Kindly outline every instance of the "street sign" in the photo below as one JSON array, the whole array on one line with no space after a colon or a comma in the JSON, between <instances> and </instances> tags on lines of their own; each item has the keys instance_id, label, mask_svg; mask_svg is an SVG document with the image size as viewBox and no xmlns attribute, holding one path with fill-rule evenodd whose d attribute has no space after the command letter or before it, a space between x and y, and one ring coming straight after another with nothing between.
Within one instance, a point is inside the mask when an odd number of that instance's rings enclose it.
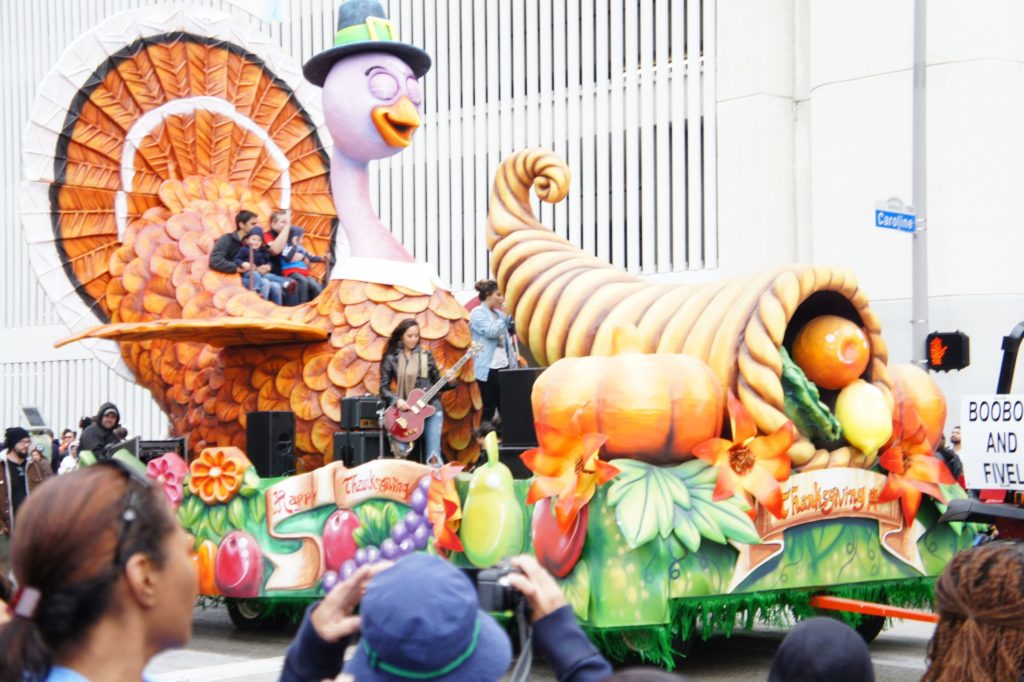
<instances>
[{"instance_id":1,"label":"street sign","mask_svg":"<svg viewBox=\"0 0 1024 682\"><path fill-rule=\"evenodd\" d=\"M887 200L876 202L875 217L875 226L880 228L891 229L903 232L912 233L916 231L916 214L913 207L905 206L898 198L891 198Z\"/></svg>"},{"instance_id":2,"label":"street sign","mask_svg":"<svg viewBox=\"0 0 1024 682\"><path fill-rule=\"evenodd\" d=\"M974 395L961 397L961 438L962 448L960 453L967 489L986 489L1024 490L1024 395Z\"/></svg>"}]
</instances>

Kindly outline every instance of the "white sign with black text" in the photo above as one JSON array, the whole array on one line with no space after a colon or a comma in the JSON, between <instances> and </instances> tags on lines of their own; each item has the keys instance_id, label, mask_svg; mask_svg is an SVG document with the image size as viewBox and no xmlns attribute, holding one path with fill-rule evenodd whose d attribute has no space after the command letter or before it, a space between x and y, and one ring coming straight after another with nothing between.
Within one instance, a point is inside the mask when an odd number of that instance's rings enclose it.
<instances>
[{"instance_id":1,"label":"white sign with black text","mask_svg":"<svg viewBox=\"0 0 1024 682\"><path fill-rule=\"evenodd\" d=\"M967 487L973 489L993 489L1024 490L1024 395L974 395L961 397L961 458Z\"/></svg>"}]
</instances>

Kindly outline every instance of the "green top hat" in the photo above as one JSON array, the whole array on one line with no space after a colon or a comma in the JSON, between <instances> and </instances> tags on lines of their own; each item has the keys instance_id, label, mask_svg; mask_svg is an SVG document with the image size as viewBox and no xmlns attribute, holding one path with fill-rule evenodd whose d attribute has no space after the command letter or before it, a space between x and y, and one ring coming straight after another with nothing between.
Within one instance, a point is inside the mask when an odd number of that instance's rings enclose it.
<instances>
[{"instance_id":1,"label":"green top hat","mask_svg":"<svg viewBox=\"0 0 1024 682\"><path fill-rule=\"evenodd\" d=\"M417 78L422 77L431 67L431 58L426 52L416 47L399 41L396 29L388 19L381 5L374 0L350 0L339 5L337 30L332 47L312 57L303 67L305 78L314 84L322 87L330 70L337 61L350 55L365 52L382 52L395 55L407 63L413 70Z\"/></svg>"}]
</instances>

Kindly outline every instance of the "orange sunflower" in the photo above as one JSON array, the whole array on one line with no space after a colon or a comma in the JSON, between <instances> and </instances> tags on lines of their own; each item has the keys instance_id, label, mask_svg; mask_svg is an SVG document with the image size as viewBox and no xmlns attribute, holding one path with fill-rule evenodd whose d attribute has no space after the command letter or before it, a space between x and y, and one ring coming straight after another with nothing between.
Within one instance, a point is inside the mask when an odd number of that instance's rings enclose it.
<instances>
[{"instance_id":1,"label":"orange sunflower","mask_svg":"<svg viewBox=\"0 0 1024 682\"><path fill-rule=\"evenodd\" d=\"M599 458L599 450L608 438L605 434L584 433L580 424L581 409L570 419L570 429L558 429L540 421L536 425L538 442L557 443L556 451L550 452L540 447L529 450L521 455L523 462L535 475L528 493L527 504L532 504L545 497L557 497L558 501L554 505L556 521L563 532L569 532L576 517L593 496L598 486L604 484L619 473L619 469Z\"/></svg>"},{"instance_id":2,"label":"orange sunflower","mask_svg":"<svg viewBox=\"0 0 1024 682\"><path fill-rule=\"evenodd\" d=\"M720 438L712 438L696 446L693 451L694 455L711 465L718 467L718 478L712 498L717 501L730 498L739 490L749 501L751 496L778 519L783 517L781 488L778 482L788 479L791 469L791 461L787 453L795 439L796 433L792 422L788 421L770 435L759 437L752 417L734 393L730 390L727 403L733 441Z\"/></svg>"},{"instance_id":3,"label":"orange sunflower","mask_svg":"<svg viewBox=\"0 0 1024 682\"><path fill-rule=\"evenodd\" d=\"M226 503L237 493L241 486L245 472L252 464L237 447L206 448L190 465L189 487L191 492L200 497L206 504Z\"/></svg>"},{"instance_id":4,"label":"orange sunflower","mask_svg":"<svg viewBox=\"0 0 1024 682\"><path fill-rule=\"evenodd\" d=\"M464 466L460 464L449 463L431 472L431 482L428 490L427 517L433 526L436 547L440 550L463 552L464 548L458 536L458 532L462 517L461 502L456 488L455 479Z\"/></svg>"},{"instance_id":5,"label":"orange sunflower","mask_svg":"<svg viewBox=\"0 0 1024 682\"><path fill-rule=\"evenodd\" d=\"M901 411L897 410L893 422L893 435L883 449L884 453L879 459L879 463L888 473L885 486L879 496L880 503L900 499L903 516L908 525L912 524L919 509L923 494L927 494L942 502L946 501L938 483L949 484L956 482L943 462L933 456L927 437L927 432L915 407L902 410L902 420Z\"/></svg>"}]
</instances>

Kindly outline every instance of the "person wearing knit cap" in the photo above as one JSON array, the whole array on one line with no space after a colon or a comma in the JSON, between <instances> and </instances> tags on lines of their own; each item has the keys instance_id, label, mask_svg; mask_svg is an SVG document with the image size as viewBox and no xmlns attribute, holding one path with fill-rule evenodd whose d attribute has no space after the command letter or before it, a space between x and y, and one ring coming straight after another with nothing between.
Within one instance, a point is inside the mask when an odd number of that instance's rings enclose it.
<instances>
[{"instance_id":1,"label":"person wearing knit cap","mask_svg":"<svg viewBox=\"0 0 1024 682\"><path fill-rule=\"evenodd\" d=\"M113 431L120 425L120 415L119 410L113 402L105 402L100 407L91 424L83 430L78 450L90 452L98 458L104 458L108 447L121 441Z\"/></svg>"},{"instance_id":2,"label":"person wearing knit cap","mask_svg":"<svg viewBox=\"0 0 1024 682\"><path fill-rule=\"evenodd\" d=\"M6 430L4 441L5 456L0 464L0 572L6 575L10 568L10 540L17 511L30 492L52 474L50 465L37 451L29 454L32 443L30 434L22 427L11 427Z\"/></svg>"},{"instance_id":3,"label":"person wearing knit cap","mask_svg":"<svg viewBox=\"0 0 1024 682\"><path fill-rule=\"evenodd\" d=\"M264 242L264 234L262 228L252 225L248 230L245 236L243 245L237 252L234 258L235 265L250 264L255 272L247 271L242 273L243 286L259 291L264 299L269 300L278 305L282 305L284 287L294 285L286 278L272 273L270 261L271 257L268 249Z\"/></svg>"},{"instance_id":4,"label":"person wearing knit cap","mask_svg":"<svg viewBox=\"0 0 1024 682\"><path fill-rule=\"evenodd\" d=\"M814 682L822 679L831 682L874 682L875 678L869 650L861 636L849 626L835 619L824 617L815 617L797 624L784 639L775 656L768 677L768 682Z\"/></svg>"}]
</instances>

